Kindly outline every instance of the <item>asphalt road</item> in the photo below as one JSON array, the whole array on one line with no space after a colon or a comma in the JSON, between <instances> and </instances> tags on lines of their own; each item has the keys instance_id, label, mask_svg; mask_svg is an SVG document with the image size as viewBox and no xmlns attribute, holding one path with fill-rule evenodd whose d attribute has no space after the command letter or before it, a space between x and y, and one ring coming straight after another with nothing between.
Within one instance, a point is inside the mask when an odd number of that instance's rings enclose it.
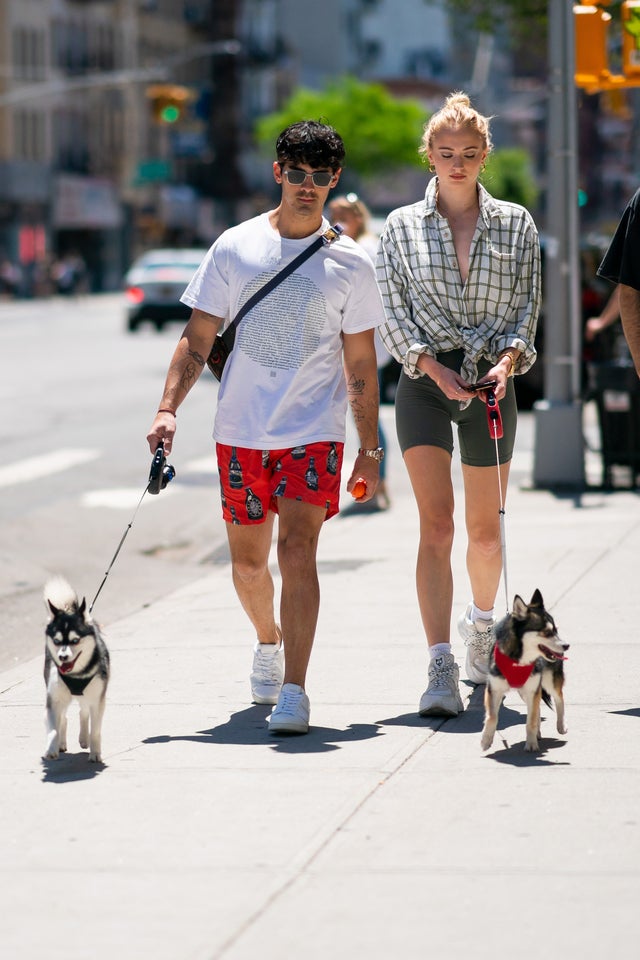
<instances>
[{"instance_id":1,"label":"asphalt road","mask_svg":"<svg viewBox=\"0 0 640 960\"><path fill-rule=\"evenodd\" d=\"M168 363L181 329L179 323L159 334L150 330L131 335L125 331L123 297L119 294L22 302L0 301L0 395L2 451L0 483L0 669L35 656L42 649L45 613L41 597L46 579L59 572L91 603L124 533L125 541L95 604L94 616L108 632L108 625L206 572L207 563L226 562L227 554L211 435L217 383L206 370L180 411L177 436L171 459L177 478L157 496L144 495L151 461L145 437L159 400Z\"/></svg>"}]
</instances>

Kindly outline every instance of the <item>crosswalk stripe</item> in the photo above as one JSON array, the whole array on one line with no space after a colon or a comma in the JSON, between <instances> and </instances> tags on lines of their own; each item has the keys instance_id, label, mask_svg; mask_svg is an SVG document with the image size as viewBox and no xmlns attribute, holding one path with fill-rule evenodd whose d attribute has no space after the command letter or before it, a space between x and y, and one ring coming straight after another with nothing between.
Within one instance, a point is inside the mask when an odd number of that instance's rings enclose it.
<instances>
[{"instance_id":1,"label":"crosswalk stripe","mask_svg":"<svg viewBox=\"0 0 640 960\"><path fill-rule=\"evenodd\" d=\"M99 450L69 448L26 459L0 467L0 488L8 487L14 485L35 480L53 474L62 472L80 464L97 459L101 455Z\"/></svg>"}]
</instances>

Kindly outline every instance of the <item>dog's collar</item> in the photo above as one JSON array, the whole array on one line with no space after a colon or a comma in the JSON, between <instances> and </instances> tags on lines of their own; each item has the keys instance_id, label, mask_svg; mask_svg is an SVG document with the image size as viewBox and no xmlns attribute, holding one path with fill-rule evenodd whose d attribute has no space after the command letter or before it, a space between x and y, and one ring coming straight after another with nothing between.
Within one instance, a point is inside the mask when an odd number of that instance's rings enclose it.
<instances>
[{"instance_id":1,"label":"dog's collar","mask_svg":"<svg viewBox=\"0 0 640 960\"><path fill-rule=\"evenodd\" d=\"M494 657L497 668L507 681L512 688L518 688L524 686L534 670L535 662L523 665L505 655L496 644L494 651Z\"/></svg>"}]
</instances>

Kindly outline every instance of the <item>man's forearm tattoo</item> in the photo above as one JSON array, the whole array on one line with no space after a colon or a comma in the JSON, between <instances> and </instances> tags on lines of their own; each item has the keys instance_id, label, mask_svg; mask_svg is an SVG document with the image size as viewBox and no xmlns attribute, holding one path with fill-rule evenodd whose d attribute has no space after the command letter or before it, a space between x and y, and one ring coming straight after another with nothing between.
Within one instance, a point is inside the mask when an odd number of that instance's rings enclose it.
<instances>
[{"instance_id":1,"label":"man's forearm tattoo","mask_svg":"<svg viewBox=\"0 0 640 960\"><path fill-rule=\"evenodd\" d=\"M365 389L365 380L351 376L348 381L347 385L349 401L354 419L356 423L361 421L365 416L365 409L362 401L362 397Z\"/></svg>"},{"instance_id":2,"label":"man's forearm tattoo","mask_svg":"<svg viewBox=\"0 0 640 960\"><path fill-rule=\"evenodd\" d=\"M200 371L197 367L204 368L205 360L199 352L192 350L188 350L187 357L192 359L188 360L180 377L180 387L187 392L188 392L198 378Z\"/></svg>"}]
</instances>

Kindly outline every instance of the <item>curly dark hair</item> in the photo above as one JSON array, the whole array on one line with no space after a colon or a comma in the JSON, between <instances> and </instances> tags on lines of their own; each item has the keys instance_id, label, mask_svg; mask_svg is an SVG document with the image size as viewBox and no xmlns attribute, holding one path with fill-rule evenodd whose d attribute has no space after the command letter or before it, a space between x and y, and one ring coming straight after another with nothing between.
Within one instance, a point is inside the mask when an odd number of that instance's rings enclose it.
<instances>
[{"instance_id":1,"label":"curly dark hair","mask_svg":"<svg viewBox=\"0 0 640 960\"><path fill-rule=\"evenodd\" d=\"M276 143L277 160L281 164L288 162L296 164L305 163L314 168L327 167L334 171L343 166L345 151L343 140L331 126L313 120L303 120L295 123L286 128L279 136Z\"/></svg>"}]
</instances>

